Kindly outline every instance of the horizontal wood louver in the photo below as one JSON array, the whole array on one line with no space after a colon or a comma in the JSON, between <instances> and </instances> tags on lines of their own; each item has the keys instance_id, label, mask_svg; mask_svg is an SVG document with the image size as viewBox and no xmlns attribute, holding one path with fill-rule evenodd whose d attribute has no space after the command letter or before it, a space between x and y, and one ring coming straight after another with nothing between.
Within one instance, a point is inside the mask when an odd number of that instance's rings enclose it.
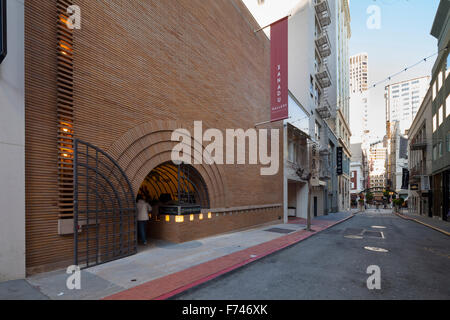
<instances>
[{"instance_id":1,"label":"horizontal wood louver","mask_svg":"<svg viewBox=\"0 0 450 320\"><path fill-rule=\"evenodd\" d=\"M56 0L57 14L57 114L58 168L58 205L60 218L73 218L74 202L73 194L74 190L73 162L74 144L74 117L73 66L73 57L74 53L73 46L73 30L68 27L68 19L67 8L73 4L72 1L62 0Z\"/></svg>"}]
</instances>

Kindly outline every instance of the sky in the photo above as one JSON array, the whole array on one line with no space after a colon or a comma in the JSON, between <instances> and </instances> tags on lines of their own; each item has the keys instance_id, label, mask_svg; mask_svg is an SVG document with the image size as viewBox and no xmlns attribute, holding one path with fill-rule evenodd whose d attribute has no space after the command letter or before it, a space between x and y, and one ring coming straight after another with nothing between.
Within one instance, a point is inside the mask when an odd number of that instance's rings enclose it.
<instances>
[{"instance_id":1,"label":"sky","mask_svg":"<svg viewBox=\"0 0 450 320\"><path fill-rule=\"evenodd\" d=\"M350 0L352 36L349 46L351 55L363 52L367 52L369 56L369 86L383 80L400 71L437 52L437 41L430 33L439 2L439 0ZM429 60L394 78L390 82L386 82L370 90L369 126L374 136L373 140L385 136L385 114L384 87L389 84L422 76L431 75L431 70L437 57L433 57ZM372 5L380 6L381 20L380 29L371 29L367 28L368 15L367 8Z\"/></svg>"},{"instance_id":2,"label":"sky","mask_svg":"<svg viewBox=\"0 0 450 320\"><path fill-rule=\"evenodd\" d=\"M365 52L369 54L369 85L376 83L437 52L437 40L429 35L440 0L350 0L351 23L352 35L349 44L350 55ZM370 89L370 95L369 126L373 134L372 141L382 138L385 134L385 114L384 89L387 84L423 76L430 75L436 56L426 62L374 88ZM304 0L265 0L263 5L258 5L258 0L243 0L261 26L265 26L285 16ZM371 15L367 11L372 4L380 7L380 29L371 29L367 28L367 22ZM269 32L269 28L264 31Z\"/></svg>"}]
</instances>

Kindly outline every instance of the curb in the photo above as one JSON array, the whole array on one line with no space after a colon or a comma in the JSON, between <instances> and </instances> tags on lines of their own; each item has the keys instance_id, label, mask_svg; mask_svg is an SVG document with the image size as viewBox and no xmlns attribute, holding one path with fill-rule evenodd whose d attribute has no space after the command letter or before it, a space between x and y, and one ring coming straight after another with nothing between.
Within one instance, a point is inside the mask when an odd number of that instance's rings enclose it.
<instances>
[{"instance_id":1,"label":"curb","mask_svg":"<svg viewBox=\"0 0 450 320\"><path fill-rule=\"evenodd\" d=\"M192 279L192 282L188 282L189 280L183 284L180 283L178 287L174 286L176 289L167 288L167 292L159 295L145 297L141 294L137 296L147 300L165 300L182 293L192 288L212 280L220 276L233 271L250 264L274 253L292 246L319 233L344 222L354 217L357 213L354 213L343 219L335 222L325 227L322 225L315 225L321 230L309 233L305 230L300 230L271 241L282 240L278 247L275 245L267 251L260 252L258 256L236 261L237 264L225 266L217 271L196 279ZM153 282L164 278L156 279L147 282L136 287L130 288L109 296L103 298L100 300L133 300L136 294L133 291L139 292L143 287L147 286ZM211 263L213 261L225 258L228 256L223 256L211 261L210 261L178 272L188 272L205 264ZM250 249L257 247L264 244L263 243L229 255L238 254ZM299 236L301 233L305 233L303 235L297 238L295 236ZM156 283L154 284L157 286L160 284ZM293 237L294 235L294 239L289 239ZM270 243L270 241L264 243ZM171 275L165 276L170 277Z\"/></svg>"},{"instance_id":2,"label":"curb","mask_svg":"<svg viewBox=\"0 0 450 320\"><path fill-rule=\"evenodd\" d=\"M450 233L441 229L430 225L423 222L419 220L402 215L398 213L394 212L394 214L401 218L405 220L413 221L420 224L428 227L434 230L444 234L448 236L450 236Z\"/></svg>"},{"instance_id":3,"label":"curb","mask_svg":"<svg viewBox=\"0 0 450 320\"><path fill-rule=\"evenodd\" d=\"M221 270L206 277L189 284L176 289L158 297L157 297L152 300L165 300L177 295L197 286L212 280L230 272L250 264L270 255L288 248L301 242L321 232L333 227L346 221L354 217L358 213L353 214L348 217L328 226L322 230L311 233L306 237L293 242L282 246L274 250L269 251L257 257L250 259L244 261L228 268ZM307 230L302 230L291 234L292 235Z\"/></svg>"}]
</instances>

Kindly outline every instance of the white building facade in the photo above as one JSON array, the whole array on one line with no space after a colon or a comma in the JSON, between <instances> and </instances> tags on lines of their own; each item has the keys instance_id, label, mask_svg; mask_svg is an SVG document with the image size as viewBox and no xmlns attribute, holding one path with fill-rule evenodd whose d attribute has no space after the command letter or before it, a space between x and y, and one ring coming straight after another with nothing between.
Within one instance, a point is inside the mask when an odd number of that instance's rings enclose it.
<instances>
[{"instance_id":1,"label":"white building facade","mask_svg":"<svg viewBox=\"0 0 450 320\"><path fill-rule=\"evenodd\" d=\"M293 109L290 104L290 119L285 122L285 135L288 148L285 163L285 211L291 216L307 218L308 201L310 201L311 216L319 216L329 213L333 209L328 198L328 182L332 173L325 158L330 155L321 154L321 150L328 150L329 140L327 119L333 118L333 110L332 106L336 104L333 92L333 75L330 70L334 47L330 35L336 21L332 19L332 8L328 0L309 0L300 2L293 10L289 22L289 87L291 94ZM311 186L304 180L306 172L312 172ZM308 134L306 146L297 129ZM305 153L308 153L308 162L301 165ZM298 109L302 110L303 114L294 114ZM336 150L336 140L332 150ZM310 120L307 125L304 120Z\"/></svg>"},{"instance_id":2,"label":"white building facade","mask_svg":"<svg viewBox=\"0 0 450 320\"><path fill-rule=\"evenodd\" d=\"M366 151L362 147L362 143L352 144L351 147L352 157L352 161L350 167L350 190L352 203L352 207L357 206L357 202L360 198L360 193L365 193L367 188L368 174L368 167L367 156Z\"/></svg>"},{"instance_id":3,"label":"white building facade","mask_svg":"<svg viewBox=\"0 0 450 320\"><path fill-rule=\"evenodd\" d=\"M404 174L404 170L408 170L408 136L401 133L400 129L400 125L397 121L393 123L391 138L390 149L389 153L391 168L390 177L388 177L391 182L391 190L395 191L397 195L405 199L408 197L408 187L407 183L403 183Z\"/></svg>"},{"instance_id":4,"label":"white building facade","mask_svg":"<svg viewBox=\"0 0 450 320\"><path fill-rule=\"evenodd\" d=\"M376 200L382 201L383 193L386 183L386 172L387 152L387 148L383 142L378 142L371 145L369 152L369 185L371 192L375 194Z\"/></svg>"},{"instance_id":5,"label":"white building facade","mask_svg":"<svg viewBox=\"0 0 450 320\"><path fill-rule=\"evenodd\" d=\"M336 30L334 37L336 42L337 47L335 60L336 66L336 83L337 105L337 115L334 124L335 130L339 143L339 148L342 148L343 157L342 174L338 174L338 207L339 211L345 211L350 209L350 166L351 158L350 141L352 134L350 127L350 83L349 81L350 67L349 45L348 44L351 37L351 29L350 24L351 20L348 0L334 0L335 9L334 13L337 21Z\"/></svg>"},{"instance_id":6,"label":"white building facade","mask_svg":"<svg viewBox=\"0 0 450 320\"><path fill-rule=\"evenodd\" d=\"M367 53L361 53L350 57L350 112L352 116L352 120L350 123L350 128L352 133L351 142L352 144L357 143L362 143L362 147L367 151L369 146L369 135L370 133L368 121L369 121L368 117L370 104L368 88L369 66L369 59Z\"/></svg>"},{"instance_id":7,"label":"white building facade","mask_svg":"<svg viewBox=\"0 0 450 320\"><path fill-rule=\"evenodd\" d=\"M20 279L25 277L25 123L24 42L24 0L10 0L6 2L7 29L7 55L0 65L0 108L1 112L0 121L0 218L0 281Z\"/></svg>"},{"instance_id":8,"label":"white building facade","mask_svg":"<svg viewBox=\"0 0 450 320\"><path fill-rule=\"evenodd\" d=\"M387 121L391 123L398 122L400 131L403 135L409 129L417 113L428 90L430 81L430 77L427 76L408 80L392 84L385 87L385 96Z\"/></svg>"},{"instance_id":9,"label":"white building facade","mask_svg":"<svg viewBox=\"0 0 450 320\"><path fill-rule=\"evenodd\" d=\"M368 53L361 53L350 57L350 94L363 92L368 90L369 68Z\"/></svg>"},{"instance_id":10,"label":"white building facade","mask_svg":"<svg viewBox=\"0 0 450 320\"><path fill-rule=\"evenodd\" d=\"M262 27L289 14L288 26L289 70L289 88L290 92L289 111L290 118L284 122L285 128L284 173L284 202L285 222L289 216L306 218L308 201L310 201L311 216L318 216L348 208L350 201L349 191L350 163L349 95L348 70L349 66L348 41L350 34L350 14L347 0L303 0L298 2L297 6L287 11L283 11L283 4L277 5L273 2L265 1L256 6L256 0L247 6ZM338 177L336 165L337 151L341 144L345 150L345 173ZM310 185L299 172L311 172L313 177ZM309 157L303 158L306 149ZM338 179L341 186L338 196ZM307 141L305 146L305 133ZM272 17L269 22L268 16Z\"/></svg>"},{"instance_id":11,"label":"white building facade","mask_svg":"<svg viewBox=\"0 0 450 320\"><path fill-rule=\"evenodd\" d=\"M432 137L432 117L431 88L430 88L417 114L409 131L409 155L408 159L409 165L410 185L408 198L409 198L408 208L410 213L432 217L432 193L431 189L432 165L432 148L433 144Z\"/></svg>"}]
</instances>

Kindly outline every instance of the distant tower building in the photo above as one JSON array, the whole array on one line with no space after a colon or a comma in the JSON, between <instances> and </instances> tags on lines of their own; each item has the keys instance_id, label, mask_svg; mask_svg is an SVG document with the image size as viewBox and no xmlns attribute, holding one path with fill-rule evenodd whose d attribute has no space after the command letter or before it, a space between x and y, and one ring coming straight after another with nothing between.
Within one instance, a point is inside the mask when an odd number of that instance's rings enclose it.
<instances>
[{"instance_id":1,"label":"distant tower building","mask_svg":"<svg viewBox=\"0 0 450 320\"><path fill-rule=\"evenodd\" d=\"M368 53L361 53L350 57L350 93L361 93L367 91L368 87Z\"/></svg>"},{"instance_id":2,"label":"distant tower building","mask_svg":"<svg viewBox=\"0 0 450 320\"><path fill-rule=\"evenodd\" d=\"M350 57L350 107L352 116L352 120L350 126L352 133L352 143L362 143L362 149L367 150L369 146L369 132L370 134L368 123L369 102L368 85L368 75L369 70L368 61L368 53L361 53Z\"/></svg>"},{"instance_id":3,"label":"distant tower building","mask_svg":"<svg viewBox=\"0 0 450 320\"><path fill-rule=\"evenodd\" d=\"M369 153L369 182L371 190L374 194L375 200L380 201L383 199L383 193L385 186L386 163L387 155L387 149L382 141L371 145Z\"/></svg>"},{"instance_id":4,"label":"distant tower building","mask_svg":"<svg viewBox=\"0 0 450 320\"><path fill-rule=\"evenodd\" d=\"M403 135L409 129L413 121L428 90L431 77L427 76L400 82L386 86L385 89L386 115L388 124L387 131L391 129L393 122L398 121L400 130ZM391 131L386 133L390 135Z\"/></svg>"},{"instance_id":5,"label":"distant tower building","mask_svg":"<svg viewBox=\"0 0 450 320\"><path fill-rule=\"evenodd\" d=\"M430 78L427 76L403 81L389 85L385 87L386 123L386 132L388 156L386 168L387 184L388 188L399 189L395 180L397 172L400 168L396 165L402 161L394 161L399 158L398 149L391 146L396 146L397 138L400 136L406 135L409 130L427 92L429 88Z\"/></svg>"}]
</instances>

